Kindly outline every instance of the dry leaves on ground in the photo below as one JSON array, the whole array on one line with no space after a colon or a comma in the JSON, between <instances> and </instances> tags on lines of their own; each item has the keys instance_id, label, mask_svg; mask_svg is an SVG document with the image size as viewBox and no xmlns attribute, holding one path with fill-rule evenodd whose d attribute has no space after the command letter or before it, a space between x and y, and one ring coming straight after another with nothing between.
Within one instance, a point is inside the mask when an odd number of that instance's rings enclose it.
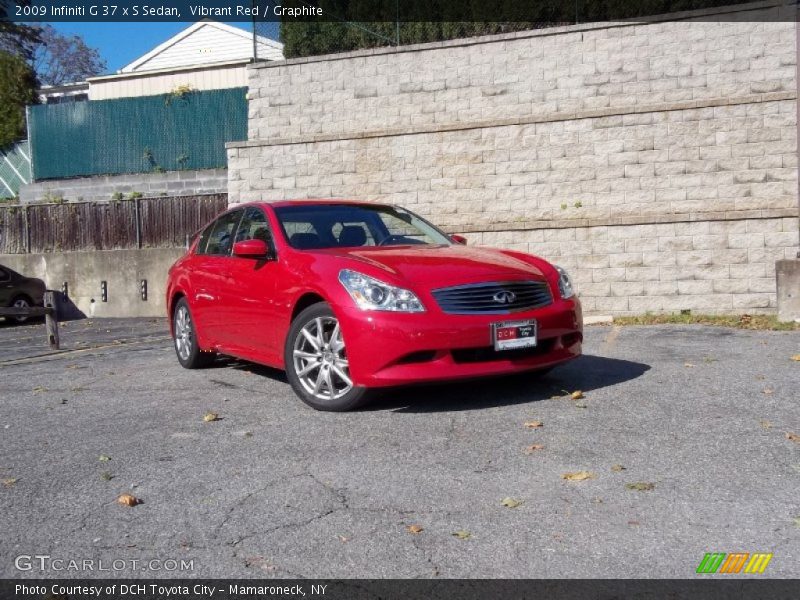
<instances>
[{"instance_id":1,"label":"dry leaves on ground","mask_svg":"<svg viewBox=\"0 0 800 600\"><path fill-rule=\"evenodd\" d=\"M765 387L762 393L766 395L770 395L774 393L774 389L772 387L768 386L766 387Z\"/></svg>"},{"instance_id":2,"label":"dry leaves on ground","mask_svg":"<svg viewBox=\"0 0 800 600\"><path fill-rule=\"evenodd\" d=\"M500 504L508 508L515 508L521 505L522 501L509 497L507 497L501 500Z\"/></svg>"},{"instance_id":3,"label":"dry leaves on ground","mask_svg":"<svg viewBox=\"0 0 800 600\"><path fill-rule=\"evenodd\" d=\"M111 461L111 458L108 456L103 454L99 456L98 460L101 462L107 462Z\"/></svg>"},{"instance_id":4,"label":"dry leaves on ground","mask_svg":"<svg viewBox=\"0 0 800 600\"><path fill-rule=\"evenodd\" d=\"M410 525L406 527L406 531L409 533L413 534L417 534L421 533L424 529L420 526L415 524L414 525Z\"/></svg>"},{"instance_id":5,"label":"dry leaves on ground","mask_svg":"<svg viewBox=\"0 0 800 600\"><path fill-rule=\"evenodd\" d=\"M620 472L626 469L623 465L619 464L612 465L611 470L611 471L616 472Z\"/></svg>"},{"instance_id":6,"label":"dry leaves on ground","mask_svg":"<svg viewBox=\"0 0 800 600\"><path fill-rule=\"evenodd\" d=\"M582 391L580 390L576 390L571 393L571 397L573 400L577 400L581 399L585 397Z\"/></svg>"},{"instance_id":7,"label":"dry leaves on ground","mask_svg":"<svg viewBox=\"0 0 800 600\"><path fill-rule=\"evenodd\" d=\"M102 472L100 476L102 480L107 481L111 481L114 477L115 476L111 473L106 471L107 472Z\"/></svg>"},{"instance_id":8,"label":"dry leaves on ground","mask_svg":"<svg viewBox=\"0 0 800 600\"><path fill-rule=\"evenodd\" d=\"M532 420L530 421L526 421L524 424L525 427L530 429L539 428L543 427L543 422L541 421L536 420Z\"/></svg>"},{"instance_id":9,"label":"dry leaves on ground","mask_svg":"<svg viewBox=\"0 0 800 600\"><path fill-rule=\"evenodd\" d=\"M545 446L541 444L532 444L526 447L525 446L524 452L527 454L531 454L539 450L544 450Z\"/></svg>"},{"instance_id":10,"label":"dry leaves on ground","mask_svg":"<svg viewBox=\"0 0 800 600\"><path fill-rule=\"evenodd\" d=\"M791 441L795 443L800 443L800 435L798 435L792 432L786 432L785 435L786 439Z\"/></svg>"},{"instance_id":11,"label":"dry leaves on ground","mask_svg":"<svg viewBox=\"0 0 800 600\"><path fill-rule=\"evenodd\" d=\"M768 429L772 428L772 423L767 420L763 419L759 421L760 426L764 429Z\"/></svg>"},{"instance_id":12,"label":"dry leaves on ground","mask_svg":"<svg viewBox=\"0 0 800 600\"><path fill-rule=\"evenodd\" d=\"M800 362L800 354L799 354L792 356L791 359L793 361Z\"/></svg>"},{"instance_id":13,"label":"dry leaves on ground","mask_svg":"<svg viewBox=\"0 0 800 600\"><path fill-rule=\"evenodd\" d=\"M140 499L128 493L120 495L117 499L117 503L124 506L130 507L134 507L138 505L144 503Z\"/></svg>"},{"instance_id":14,"label":"dry leaves on ground","mask_svg":"<svg viewBox=\"0 0 800 600\"><path fill-rule=\"evenodd\" d=\"M593 473L583 470L585 471L569 472L565 473L561 475L562 479L570 481L582 481L595 478Z\"/></svg>"},{"instance_id":15,"label":"dry leaves on ground","mask_svg":"<svg viewBox=\"0 0 800 600\"><path fill-rule=\"evenodd\" d=\"M213 412L207 412L203 417L203 421L206 422L214 422L220 420L220 418L218 414Z\"/></svg>"},{"instance_id":16,"label":"dry leaves on ground","mask_svg":"<svg viewBox=\"0 0 800 600\"><path fill-rule=\"evenodd\" d=\"M7 487L11 487L16 484L17 480L17 478L9 477L10 478L5 478L1 480L0 481L3 485Z\"/></svg>"},{"instance_id":17,"label":"dry leaves on ground","mask_svg":"<svg viewBox=\"0 0 800 600\"><path fill-rule=\"evenodd\" d=\"M628 483L624 486L627 490L636 491L650 491L655 488L655 484L650 482L634 482L632 483Z\"/></svg>"},{"instance_id":18,"label":"dry leaves on ground","mask_svg":"<svg viewBox=\"0 0 800 600\"><path fill-rule=\"evenodd\" d=\"M471 538L471 533L468 531L464 530L460 530L452 533L451 535L461 540L466 540Z\"/></svg>"}]
</instances>

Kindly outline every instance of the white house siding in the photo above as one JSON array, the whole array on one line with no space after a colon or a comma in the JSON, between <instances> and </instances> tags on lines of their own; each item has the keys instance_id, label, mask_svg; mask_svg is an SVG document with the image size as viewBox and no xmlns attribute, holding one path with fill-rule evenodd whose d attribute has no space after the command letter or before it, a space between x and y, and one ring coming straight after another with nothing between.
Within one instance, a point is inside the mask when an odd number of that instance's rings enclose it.
<instances>
[{"instance_id":1,"label":"white house siding","mask_svg":"<svg viewBox=\"0 0 800 600\"><path fill-rule=\"evenodd\" d=\"M194 65L244 60L253 58L253 43L252 36L248 31L234 32L211 23L203 25L182 39L169 46L142 63L135 66L133 71L147 71L159 69L171 69ZM282 59L281 50L260 42L258 51L259 57L271 60Z\"/></svg>"},{"instance_id":2,"label":"white house siding","mask_svg":"<svg viewBox=\"0 0 800 600\"><path fill-rule=\"evenodd\" d=\"M240 63L169 72L146 73L135 73L99 78L90 80L89 100L99 100L128 97L154 95L168 93L177 87L187 85L196 90L204 90L223 89L247 86L247 76L245 63Z\"/></svg>"}]
</instances>

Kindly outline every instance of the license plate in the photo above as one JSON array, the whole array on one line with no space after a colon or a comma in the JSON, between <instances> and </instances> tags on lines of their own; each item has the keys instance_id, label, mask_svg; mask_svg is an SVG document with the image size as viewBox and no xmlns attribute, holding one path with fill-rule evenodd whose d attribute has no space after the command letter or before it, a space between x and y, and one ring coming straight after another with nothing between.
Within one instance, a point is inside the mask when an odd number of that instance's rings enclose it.
<instances>
[{"instance_id":1,"label":"license plate","mask_svg":"<svg viewBox=\"0 0 800 600\"><path fill-rule=\"evenodd\" d=\"M492 340L494 345L494 349L498 351L532 347L537 346L537 324L535 320L525 320L523 321L512 321L493 323L491 327L492 329Z\"/></svg>"}]
</instances>

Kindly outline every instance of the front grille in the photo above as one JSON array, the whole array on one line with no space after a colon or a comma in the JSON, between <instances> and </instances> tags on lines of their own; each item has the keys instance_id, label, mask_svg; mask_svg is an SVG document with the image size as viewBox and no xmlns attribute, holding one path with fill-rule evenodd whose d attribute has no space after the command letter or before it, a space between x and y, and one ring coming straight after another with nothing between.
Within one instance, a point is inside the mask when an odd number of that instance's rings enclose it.
<instances>
[{"instance_id":1,"label":"front grille","mask_svg":"<svg viewBox=\"0 0 800 600\"><path fill-rule=\"evenodd\" d=\"M473 284L437 289L431 292L443 312L453 314L504 314L548 306L552 301L552 295L548 284L543 281L512 281L510 282L496 282Z\"/></svg>"}]
</instances>

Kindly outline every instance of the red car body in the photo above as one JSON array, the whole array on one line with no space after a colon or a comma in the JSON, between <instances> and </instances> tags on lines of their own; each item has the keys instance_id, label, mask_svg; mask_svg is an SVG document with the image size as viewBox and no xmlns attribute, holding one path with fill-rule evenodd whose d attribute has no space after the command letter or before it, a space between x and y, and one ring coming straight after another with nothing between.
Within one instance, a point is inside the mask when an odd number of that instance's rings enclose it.
<instances>
[{"instance_id":1,"label":"red car body","mask_svg":"<svg viewBox=\"0 0 800 600\"><path fill-rule=\"evenodd\" d=\"M196 254L197 239L169 271L166 302L171 316L178 300L185 297L191 310L199 348L285 369L284 347L293 319L303 308L320 301L328 302L339 322L349 358L350 376L356 386L377 387L498 375L548 368L581 355L582 310L577 296L564 299L559 293L559 271L542 258L515 251L468 247L459 243L448 246L408 245L306 249L292 248L275 212L278 207L315 204L343 204L339 201L301 201L242 204L263 209L272 231L275 260L261 261L235 256L209 256ZM438 289L487 282L518 282L545 281L552 292L552 302L541 308L509 314L450 314L441 309L432 292ZM365 311L358 307L338 278L343 269L353 270L395 286L412 290L423 304L426 311L414 313ZM536 349L529 352L499 352L493 350L492 324L510 319L535 319L538 328Z\"/></svg>"}]
</instances>

